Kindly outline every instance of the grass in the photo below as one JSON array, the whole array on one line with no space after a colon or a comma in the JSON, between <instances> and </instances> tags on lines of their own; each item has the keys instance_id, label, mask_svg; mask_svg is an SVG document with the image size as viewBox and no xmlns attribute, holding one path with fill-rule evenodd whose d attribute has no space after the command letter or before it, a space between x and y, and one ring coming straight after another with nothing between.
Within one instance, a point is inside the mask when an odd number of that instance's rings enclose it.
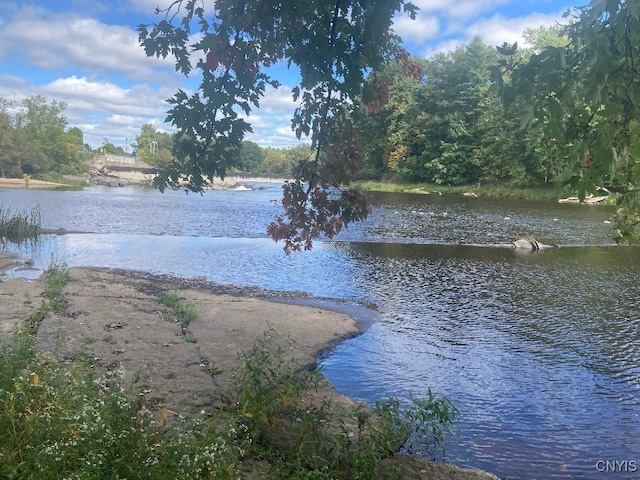
<instances>
[{"instance_id":1,"label":"grass","mask_svg":"<svg viewBox=\"0 0 640 480\"><path fill-rule=\"evenodd\" d=\"M254 475L250 465L259 465L260 478L315 479L372 479L377 466L382 459L398 451L430 455L442 448L446 432L452 428L457 412L449 402L430 393L406 406L394 399L379 402L372 408L361 406L351 409L334 407L330 399L317 393L322 378L319 372L305 370L290 354L293 344L270 329L249 351L238 354L239 365L233 376L236 382L235 395L224 406L213 407L207 420L185 420L176 416L176 422L167 423L168 409L154 413L147 408L144 394L133 398L124 384L124 373L121 368L100 377L91 358L77 358L71 363L38 351L35 346L36 323L0 342L0 479L48 479L71 478L81 480L126 478L143 480L186 479L236 479ZM64 286L69 277L65 265L52 265L47 272L44 303L33 315L37 317L64 306ZM178 291L160 296L158 301L173 311L182 311ZM213 361L204 365L212 376L221 373Z\"/></svg>"},{"instance_id":2,"label":"grass","mask_svg":"<svg viewBox=\"0 0 640 480\"><path fill-rule=\"evenodd\" d=\"M273 343L278 334L268 330L263 340L258 340L251 351L241 354L241 373L237 378L239 394L232 410L236 431L244 433L245 439L240 438L240 446L253 458L267 458L275 474L272 478L363 479L372 478L380 461L398 451L432 455L438 450L442 451L446 432L451 431L457 415L455 407L445 399L438 398L430 392L424 399L413 399L410 406L404 408L396 398L379 401L372 410L359 405L349 412L334 407L328 399L319 400L312 395L322 380L319 372L301 369L296 359L286 355L291 351L291 343Z\"/></svg>"},{"instance_id":3,"label":"grass","mask_svg":"<svg viewBox=\"0 0 640 480\"><path fill-rule=\"evenodd\" d=\"M68 302L64 294L63 289L69 278L68 268L65 264L52 262L47 270L44 274L45 284L43 295L45 299L39 307L28 315L24 323L24 327L28 333L36 333L39 326L46 315L50 312L54 312L58 313L63 312L68 308Z\"/></svg>"},{"instance_id":4,"label":"grass","mask_svg":"<svg viewBox=\"0 0 640 480\"><path fill-rule=\"evenodd\" d=\"M29 335L19 334L0 348L0 439L0 478L7 479L113 479L117 478L140 479L237 479L235 465L238 456L226 433L218 433L211 423L180 424L177 428L162 425L163 411L157 419L146 408L142 397L135 402L126 397L122 370L106 376L96 376L90 363L76 362L70 367L55 359L37 352Z\"/></svg>"},{"instance_id":5,"label":"grass","mask_svg":"<svg viewBox=\"0 0 640 480\"><path fill-rule=\"evenodd\" d=\"M156 300L156 302L169 308L170 309L175 309L179 305L180 299L179 295L177 290L173 290L173 291L166 293L161 294Z\"/></svg>"},{"instance_id":6,"label":"grass","mask_svg":"<svg viewBox=\"0 0 640 480\"><path fill-rule=\"evenodd\" d=\"M24 211L13 212L10 208L6 208L0 205L0 242L9 241L16 243L21 243L27 240L36 239L40 233L41 217L40 207L33 208L30 212Z\"/></svg>"},{"instance_id":7,"label":"grass","mask_svg":"<svg viewBox=\"0 0 640 480\"><path fill-rule=\"evenodd\" d=\"M216 364L214 361L206 361L205 363L201 364L201 368L208 374L212 376L218 375L223 372L222 371Z\"/></svg>"},{"instance_id":8,"label":"grass","mask_svg":"<svg viewBox=\"0 0 640 480\"><path fill-rule=\"evenodd\" d=\"M556 201L569 195L566 189L555 185L548 188L519 188L500 186L485 185L477 186L451 186L421 183L382 182L370 181L356 183L360 188L366 191L429 194L445 194L460 195L472 193L478 196L498 198L509 198L531 200L543 200Z\"/></svg>"},{"instance_id":9,"label":"grass","mask_svg":"<svg viewBox=\"0 0 640 480\"><path fill-rule=\"evenodd\" d=\"M183 331L183 335L187 336L187 328L189 324L198 318L194 305L189 303L181 303L181 299L177 290L175 290L168 293L164 293L155 300L166 307L167 307L164 312L165 316L171 321L181 326Z\"/></svg>"}]
</instances>

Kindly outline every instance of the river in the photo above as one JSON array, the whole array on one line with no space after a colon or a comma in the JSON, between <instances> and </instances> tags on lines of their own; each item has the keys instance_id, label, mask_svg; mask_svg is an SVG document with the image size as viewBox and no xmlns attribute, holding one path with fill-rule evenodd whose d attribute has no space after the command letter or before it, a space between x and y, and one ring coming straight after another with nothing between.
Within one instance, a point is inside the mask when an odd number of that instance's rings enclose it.
<instances>
[{"instance_id":1,"label":"river","mask_svg":"<svg viewBox=\"0 0 640 480\"><path fill-rule=\"evenodd\" d=\"M312 251L288 256L264 234L267 223L281 210L274 202L282 193L278 185L254 184L251 190L208 191L203 196L176 192L161 193L130 188L112 189L90 188L80 191L0 190L0 205L14 210L41 207L44 228L60 228L87 233L45 236L37 245L6 245L2 248L32 259L40 270L56 260L72 266L109 266L204 278L217 282L304 292L378 307L379 318L363 335L342 344L321 362L323 371L342 393L370 402L385 396L421 396L429 389L452 400L461 413L457 431L446 443L447 460L460 465L484 469L507 479L594 479L639 477L640 449L640 249L614 245L609 207L432 195L376 194L379 206L368 221L348 228L335 242L317 242ZM500 246L530 233L543 242L561 247L525 255Z\"/></svg>"}]
</instances>

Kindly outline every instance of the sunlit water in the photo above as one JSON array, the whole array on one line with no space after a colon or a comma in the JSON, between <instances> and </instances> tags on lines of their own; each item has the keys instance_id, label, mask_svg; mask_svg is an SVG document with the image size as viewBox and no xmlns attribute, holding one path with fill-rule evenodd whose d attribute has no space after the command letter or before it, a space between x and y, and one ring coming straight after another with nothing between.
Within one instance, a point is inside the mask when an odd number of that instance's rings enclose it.
<instances>
[{"instance_id":1,"label":"sunlit water","mask_svg":"<svg viewBox=\"0 0 640 480\"><path fill-rule=\"evenodd\" d=\"M438 196L377 195L380 206L369 221L352 227L336 242L318 243L313 251L286 257L280 246L265 238L265 227L279 208L272 202L281 194L278 186L260 185L261 190L208 192L203 196L172 192L162 194L131 189L89 189L80 192L0 191L0 205L18 210L41 206L44 227L87 232L45 237L39 244L4 248L32 259L43 270L53 259L75 266L110 266L193 277L200 276L218 282L296 291L378 305L381 317L366 333L339 346L322 364L325 374L343 393L368 401L390 395L421 395L429 389L450 398L461 412L457 431L447 444L447 460L461 465L485 469L505 478L636 478L632 462L640 463L640 317L639 308L640 249L613 246L611 226L605 222L612 210L606 207ZM530 233L545 243L560 244L561 248L525 255L499 246ZM621 462L623 472L601 472L606 465L598 462Z\"/></svg>"}]
</instances>

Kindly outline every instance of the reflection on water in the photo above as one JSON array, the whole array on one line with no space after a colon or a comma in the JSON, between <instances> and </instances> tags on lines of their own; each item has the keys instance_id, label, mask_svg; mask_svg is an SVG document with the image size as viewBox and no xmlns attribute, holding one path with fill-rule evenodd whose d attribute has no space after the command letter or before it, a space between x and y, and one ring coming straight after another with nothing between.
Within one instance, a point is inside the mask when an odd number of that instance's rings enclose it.
<instances>
[{"instance_id":1,"label":"reflection on water","mask_svg":"<svg viewBox=\"0 0 640 480\"><path fill-rule=\"evenodd\" d=\"M171 274L184 277L202 277L219 283L261 287L273 290L309 292L322 297L358 299L365 293L353 283L353 268L348 262L336 261L335 250L319 246L304 256L298 255L284 256L281 246L265 238L211 238L205 237L111 234L69 234L60 236L48 236L35 248L29 247L19 248L15 246L9 248L35 260L35 266L42 271L48 267L52 260L65 263L69 266L102 266ZM320 271L330 265L334 265L330 276L317 277L308 273ZM351 285L346 291L344 285Z\"/></svg>"},{"instance_id":2,"label":"reflection on water","mask_svg":"<svg viewBox=\"0 0 640 480\"><path fill-rule=\"evenodd\" d=\"M635 458L640 449L640 332L638 328L637 287L640 257L636 248L560 248L522 257L511 251L475 247L418 245L402 248L387 245L356 243L346 246L359 261L368 265L364 281L379 304L384 305L382 321L361 337L341 346L323 365L325 374L343 391L364 400L372 400L382 392L419 395L429 387L450 397L461 411L460 429L447 448L450 460L482 468L510 478L598 478L594 463L601 458Z\"/></svg>"},{"instance_id":3,"label":"reflection on water","mask_svg":"<svg viewBox=\"0 0 640 480\"><path fill-rule=\"evenodd\" d=\"M322 363L324 372L343 393L369 401L384 395L420 395L429 388L452 399L461 412L458 434L447 445L448 459L460 464L488 470L506 478L616 478L615 473L600 474L595 467L597 460L640 460L640 324L637 291L640 269L640 249L612 246L610 226L605 223L611 208L438 196L378 195L381 206L369 221L353 226L336 242L319 243L312 252L286 257L279 246L264 237L265 226L278 208L270 202L281 194L279 187L262 190L231 192L208 192L203 197L172 192L167 195L130 189L71 192L0 191L0 203L28 208L40 202L46 227L95 232L46 237L37 249L12 247L45 269L53 256L72 265L110 266L201 277L220 282L308 292L319 296L344 298L379 305L380 319L365 334L342 345ZM531 233L544 243L558 243L563 247L525 256L497 246Z\"/></svg>"}]
</instances>

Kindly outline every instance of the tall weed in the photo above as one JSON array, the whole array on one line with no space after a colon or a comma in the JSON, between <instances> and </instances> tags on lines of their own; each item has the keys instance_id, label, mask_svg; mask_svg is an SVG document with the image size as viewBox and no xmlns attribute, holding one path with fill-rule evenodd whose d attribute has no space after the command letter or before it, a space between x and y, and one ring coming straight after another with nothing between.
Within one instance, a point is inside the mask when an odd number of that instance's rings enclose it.
<instances>
[{"instance_id":1,"label":"tall weed","mask_svg":"<svg viewBox=\"0 0 640 480\"><path fill-rule=\"evenodd\" d=\"M21 243L28 240L37 238L40 232L41 218L41 212L39 206L35 207L29 212L26 211L14 212L9 208L4 207L0 204L0 242L9 241L16 243Z\"/></svg>"}]
</instances>

